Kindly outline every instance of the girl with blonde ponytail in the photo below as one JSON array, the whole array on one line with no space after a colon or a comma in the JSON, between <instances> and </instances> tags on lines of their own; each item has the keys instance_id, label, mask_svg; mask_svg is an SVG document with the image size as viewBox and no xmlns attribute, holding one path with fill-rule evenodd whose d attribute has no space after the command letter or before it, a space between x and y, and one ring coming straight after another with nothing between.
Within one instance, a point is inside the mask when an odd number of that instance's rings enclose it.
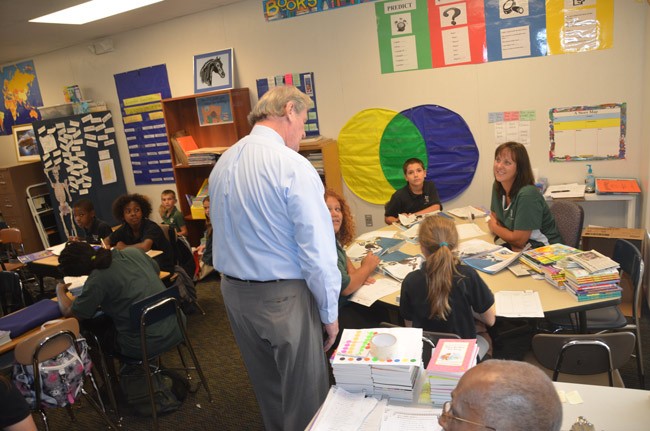
<instances>
[{"instance_id":1,"label":"girl with blonde ponytail","mask_svg":"<svg viewBox=\"0 0 650 431\"><path fill-rule=\"evenodd\" d=\"M407 325L430 331L454 333L465 339L477 338L477 324L490 326L494 324L496 316L493 294L475 270L460 263L454 252L458 242L458 235L454 222L446 218L435 216L431 216L424 219L420 225L419 238L421 248L426 260L422 268L407 275L402 284L400 299L400 312ZM486 352L488 344L479 338L479 344L483 344Z\"/></svg>"}]
</instances>

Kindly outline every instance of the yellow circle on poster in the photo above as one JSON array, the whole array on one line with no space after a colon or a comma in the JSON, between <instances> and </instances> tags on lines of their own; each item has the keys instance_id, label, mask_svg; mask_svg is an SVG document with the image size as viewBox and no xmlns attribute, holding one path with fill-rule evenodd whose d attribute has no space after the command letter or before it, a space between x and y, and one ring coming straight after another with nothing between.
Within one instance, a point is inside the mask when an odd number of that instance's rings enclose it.
<instances>
[{"instance_id":1,"label":"yellow circle on poster","mask_svg":"<svg viewBox=\"0 0 650 431\"><path fill-rule=\"evenodd\" d=\"M381 166L379 149L382 136L387 126L398 113L391 110L373 108L361 111L352 117L341 130L338 139L340 165L343 178L348 188L360 198L373 204L384 205L394 192L393 186L389 183L384 174Z\"/></svg>"}]
</instances>

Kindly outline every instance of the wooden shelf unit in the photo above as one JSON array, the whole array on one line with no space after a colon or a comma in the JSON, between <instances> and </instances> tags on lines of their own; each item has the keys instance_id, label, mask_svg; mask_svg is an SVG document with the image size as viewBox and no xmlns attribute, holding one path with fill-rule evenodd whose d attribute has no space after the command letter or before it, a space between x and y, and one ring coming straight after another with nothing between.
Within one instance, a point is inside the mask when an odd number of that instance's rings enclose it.
<instances>
[{"instance_id":1,"label":"wooden shelf unit","mask_svg":"<svg viewBox=\"0 0 650 431\"><path fill-rule=\"evenodd\" d=\"M171 142L172 136L180 130L184 130L192 137L199 148L231 146L250 132L251 128L247 120L247 116L251 110L250 96L248 88L235 89L197 94L167 99L162 101L163 112L174 169L179 204L181 211L185 216L190 245L197 246L205 228L205 220L192 218L190 207L185 196L186 194L193 195L198 191L205 179L209 177L213 165L190 166L175 164L176 160ZM205 126L201 126L199 122L196 99L219 94L228 94L230 98L233 122Z\"/></svg>"},{"instance_id":2,"label":"wooden shelf unit","mask_svg":"<svg viewBox=\"0 0 650 431\"><path fill-rule=\"evenodd\" d=\"M322 153L323 165L322 173L319 172L325 187L333 190L340 195L343 196L342 179L338 154L338 146L337 141L329 138L323 138L317 141L305 143L301 143L299 153L308 158L310 154L317 153Z\"/></svg>"}]
</instances>

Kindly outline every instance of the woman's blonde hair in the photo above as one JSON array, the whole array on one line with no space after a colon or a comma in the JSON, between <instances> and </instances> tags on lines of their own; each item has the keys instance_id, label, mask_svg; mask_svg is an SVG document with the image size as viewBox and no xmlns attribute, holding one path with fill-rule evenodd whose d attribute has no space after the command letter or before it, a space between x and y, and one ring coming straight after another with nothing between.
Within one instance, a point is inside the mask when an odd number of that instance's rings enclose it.
<instances>
[{"instance_id":1,"label":"woman's blonde hair","mask_svg":"<svg viewBox=\"0 0 650 431\"><path fill-rule=\"evenodd\" d=\"M455 266L459 264L458 258L452 253L458 243L458 235L454 221L438 216L431 216L425 218L421 223L419 233L420 244L426 256L425 269L428 289L427 300L430 305L430 313L429 318L446 320L451 308L449 304L449 298L453 284L454 274L459 274Z\"/></svg>"},{"instance_id":2,"label":"woman's blonde hair","mask_svg":"<svg viewBox=\"0 0 650 431\"><path fill-rule=\"evenodd\" d=\"M326 201L328 197L332 197L338 201L341 208L342 220L340 229L336 236L337 239L341 245L346 246L351 243L355 236L355 223L349 206L343 197L331 189L327 189L325 192L324 198Z\"/></svg>"}]
</instances>

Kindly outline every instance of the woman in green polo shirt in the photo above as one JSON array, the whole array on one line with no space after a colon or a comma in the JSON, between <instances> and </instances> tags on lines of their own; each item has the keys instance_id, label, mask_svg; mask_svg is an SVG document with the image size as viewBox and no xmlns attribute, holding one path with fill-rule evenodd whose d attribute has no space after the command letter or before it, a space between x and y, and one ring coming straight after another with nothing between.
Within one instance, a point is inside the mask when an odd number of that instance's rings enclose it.
<instances>
[{"instance_id":1,"label":"woman in green polo shirt","mask_svg":"<svg viewBox=\"0 0 650 431\"><path fill-rule=\"evenodd\" d=\"M494 163L494 172L495 180L492 194L491 207L491 214L488 224L490 231L508 244L515 251L522 250L528 243L533 248L561 242L561 238L556 226L555 221L543 196L534 184L534 179L530 161L525 146L515 142L507 142L496 147Z\"/></svg>"}]
</instances>

